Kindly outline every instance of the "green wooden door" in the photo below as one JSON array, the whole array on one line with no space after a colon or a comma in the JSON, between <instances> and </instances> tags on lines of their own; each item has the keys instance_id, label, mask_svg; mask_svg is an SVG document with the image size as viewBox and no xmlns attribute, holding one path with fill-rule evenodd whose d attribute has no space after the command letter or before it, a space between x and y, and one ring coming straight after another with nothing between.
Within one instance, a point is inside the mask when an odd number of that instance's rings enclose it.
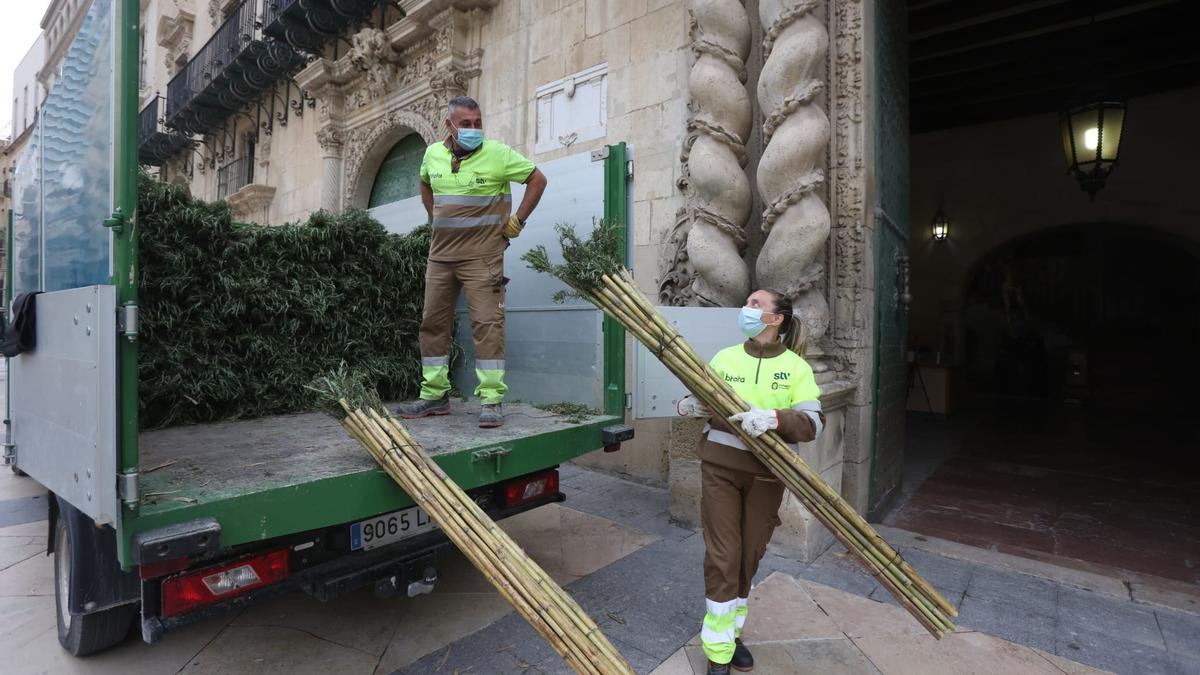
<instances>
[{"instance_id":1,"label":"green wooden door","mask_svg":"<svg viewBox=\"0 0 1200 675\"><path fill-rule=\"evenodd\" d=\"M419 169L426 146L422 138L414 133L403 138L391 149L381 165L375 179L367 207L372 208L418 195L420 178Z\"/></svg>"}]
</instances>

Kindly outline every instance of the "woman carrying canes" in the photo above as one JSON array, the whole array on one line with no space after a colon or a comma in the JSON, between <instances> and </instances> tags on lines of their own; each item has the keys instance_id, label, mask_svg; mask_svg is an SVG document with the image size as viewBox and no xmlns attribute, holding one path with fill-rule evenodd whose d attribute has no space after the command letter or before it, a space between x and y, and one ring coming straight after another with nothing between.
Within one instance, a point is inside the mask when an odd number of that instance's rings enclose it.
<instances>
[{"instance_id":1,"label":"woman carrying canes","mask_svg":"<svg viewBox=\"0 0 1200 675\"><path fill-rule=\"evenodd\" d=\"M759 290L751 294L739 315L739 324L748 341L721 350L709 364L752 408L725 420L715 417L694 395L683 398L678 405L680 415L710 418L701 440L699 454L702 470L702 520L706 550L704 562L706 609L701 635L710 675L728 675L730 667L741 672L753 669L753 657L739 638L748 612L747 602L751 584L774 529L780 522L777 514L785 488L739 439L729 424L739 424L745 433L755 438L771 430L791 444L815 440L822 433L824 418L811 366L804 359L806 333L787 296L771 290Z\"/></svg>"}]
</instances>

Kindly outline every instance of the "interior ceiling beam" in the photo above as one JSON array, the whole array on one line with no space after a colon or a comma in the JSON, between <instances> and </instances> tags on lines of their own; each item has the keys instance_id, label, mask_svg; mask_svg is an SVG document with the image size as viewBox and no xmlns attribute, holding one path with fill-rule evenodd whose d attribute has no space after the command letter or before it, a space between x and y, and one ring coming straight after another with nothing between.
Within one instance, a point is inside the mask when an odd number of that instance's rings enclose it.
<instances>
[{"instance_id":1,"label":"interior ceiling beam","mask_svg":"<svg viewBox=\"0 0 1200 675\"><path fill-rule=\"evenodd\" d=\"M1072 0L1039 0L1032 2L1019 3L1002 2L992 11L980 11L979 5L954 5L951 9L957 9L957 17L939 16L940 21L930 22L936 24L922 30L910 31L909 40L915 41L974 26L1052 6L1067 3ZM910 5L910 28L928 22L924 19L912 16L914 10Z\"/></svg>"},{"instance_id":2,"label":"interior ceiling beam","mask_svg":"<svg viewBox=\"0 0 1200 675\"><path fill-rule=\"evenodd\" d=\"M910 40L910 63L914 64L934 59L958 55L989 47L999 46L1095 24L1124 18L1159 7L1176 4L1179 0L1148 0L1131 4L1126 0L1096 0L1083 6L1091 10L1102 7L1109 9L1081 15L1077 5L1055 5L1045 8L1051 12L1026 12L994 23L1003 25L988 27L984 25L974 30L963 30L938 40ZM1055 14L1055 20L1046 23L1047 13Z\"/></svg>"}]
</instances>

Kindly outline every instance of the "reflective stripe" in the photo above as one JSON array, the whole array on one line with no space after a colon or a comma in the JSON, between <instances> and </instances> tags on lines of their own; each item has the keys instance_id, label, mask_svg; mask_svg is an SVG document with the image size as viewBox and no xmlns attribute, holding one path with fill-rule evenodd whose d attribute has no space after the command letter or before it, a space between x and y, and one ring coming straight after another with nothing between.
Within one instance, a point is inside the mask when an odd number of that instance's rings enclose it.
<instances>
[{"instance_id":1,"label":"reflective stripe","mask_svg":"<svg viewBox=\"0 0 1200 675\"><path fill-rule=\"evenodd\" d=\"M814 438L819 438L823 430L823 423L821 419L822 406L820 400L810 400L798 403L792 407L792 409L806 414L814 424L815 432Z\"/></svg>"},{"instance_id":2,"label":"reflective stripe","mask_svg":"<svg viewBox=\"0 0 1200 675\"><path fill-rule=\"evenodd\" d=\"M705 598L706 612L718 617L727 614L736 610L737 604L737 599L724 602L718 602Z\"/></svg>"},{"instance_id":3,"label":"reflective stripe","mask_svg":"<svg viewBox=\"0 0 1200 675\"><path fill-rule=\"evenodd\" d=\"M702 628L701 637L706 648L712 645L718 645L724 643L733 643L735 636L735 626L730 626L728 629L720 631L714 631L705 624Z\"/></svg>"},{"instance_id":4,"label":"reflective stripe","mask_svg":"<svg viewBox=\"0 0 1200 675\"><path fill-rule=\"evenodd\" d=\"M431 367L444 366L448 365L448 356L441 356L437 357L422 357L422 367Z\"/></svg>"},{"instance_id":5,"label":"reflective stripe","mask_svg":"<svg viewBox=\"0 0 1200 675\"><path fill-rule=\"evenodd\" d=\"M477 359L475 365L477 369L486 370L505 370L505 359Z\"/></svg>"},{"instance_id":6,"label":"reflective stripe","mask_svg":"<svg viewBox=\"0 0 1200 675\"><path fill-rule=\"evenodd\" d=\"M735 621L738 637L740 635L745 623L748 613L748 598L737 598L737 607L735 611Z\"/></svg>"},{"instance_id":7,"label":"reflective stripe","mask_svg":"<svg viewBox=\"0 0 1200 675\"><path fill-rule=\"evenodd\" d=\"M467 195L439 195L435 194L433 202L436 205L479 206L490 206L496 203L511 203L512 200L511 195L487 195L483 196Z\"/></svg>"},{"instance_id":8,"label":"reflective stripe","mask_svg":"<svg viewBox=\"0 0 1200 675\"><path fill-rule=\"evenodd\" d=\"M485 216L476 216L434 217L432 223L433 228L452 229L462 229L485 226L498 225L502 225L502 220L499 216L493 215L487 215Z\"/></svg>"},{"instance_id":9,"label":"reflective stripe","mask_svg":"<svg viewBox=\"0 0 1200 675\"><path fill-rule=\"evenodd\" d=\"M708 440L723 445L743 450L748 450L740 438L727 432L717 430L710 427L707 428L708 436Z\"/></svg>"}]
</instances>

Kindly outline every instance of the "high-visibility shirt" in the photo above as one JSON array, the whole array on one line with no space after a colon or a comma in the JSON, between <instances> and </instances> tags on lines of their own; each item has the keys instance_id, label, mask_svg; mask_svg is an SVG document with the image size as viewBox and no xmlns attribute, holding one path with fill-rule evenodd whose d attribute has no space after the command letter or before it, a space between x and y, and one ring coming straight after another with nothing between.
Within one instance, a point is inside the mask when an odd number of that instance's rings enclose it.
<instances>
[{"instance_id":1,"label":"high-visibility shirt","mask_svg":"<svg viewBox=\"0 0 1200 675\"><path fill-rule=\"evenodd\" d=\"M777 356L759 357L748 352L744 343L722 349L710 362L714 371L726 381L743 400L753 407L768 410L793 410L803 413L813 420L818 436L822 428L820 392L811 367L804 359L791 350L783 349ZM707 428L709 441L740 450L747 450L737 435L716 429Z\"/></svg>"},{"instance_id":2,"label":"high-visibility shirt","mask_svg":"<svg viewBox=\"0 0 1200 675\"><path fill-rule=\"evenodd\" d=\"M506 242L503 236L503 227L511 212L511 182L525 182L536 167L533 163L507 145L487 138L475 151L456 161L450 148L452 141L448 140L427 146L420 169L421 180L430 186L433 193L432 238L429 259L440 262L453 262L490 257L503 254Z\"/></svg>"}]
</instances>

